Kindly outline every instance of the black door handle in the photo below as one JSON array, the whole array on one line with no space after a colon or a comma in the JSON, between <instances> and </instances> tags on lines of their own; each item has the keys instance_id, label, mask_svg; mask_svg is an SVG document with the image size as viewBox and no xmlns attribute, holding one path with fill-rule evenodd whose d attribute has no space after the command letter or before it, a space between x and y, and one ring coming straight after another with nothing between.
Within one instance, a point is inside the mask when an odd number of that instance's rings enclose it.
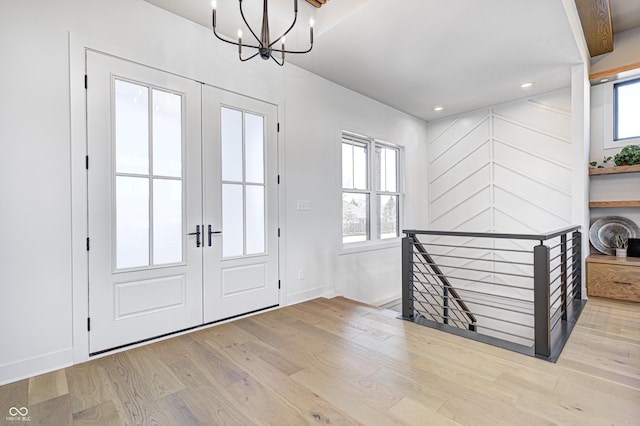
<instances>
[{"instance_id":1,"label":"black door handle","mask_svg":"<svg viewBox=\"0 0 640 426\"><path fill-rule=\"evenodd\" d=\"M196 232L190 233L186 235L196 235L196 247L200 247L201 246L201 242L200 237L201 236L200 225L196 225Z\"/></svg>"},{"instance_id":2,"label":"black door handle","mask_svg":"<svg viewBox=\"0 0 640 426\"><path fill-rule=\"evenodd\" d=\"M212 245L212 234L222 234L222 231L212 231L212 225L209 224L208 227L208 246L211 247Z\"/></svg>"}]
</instances>

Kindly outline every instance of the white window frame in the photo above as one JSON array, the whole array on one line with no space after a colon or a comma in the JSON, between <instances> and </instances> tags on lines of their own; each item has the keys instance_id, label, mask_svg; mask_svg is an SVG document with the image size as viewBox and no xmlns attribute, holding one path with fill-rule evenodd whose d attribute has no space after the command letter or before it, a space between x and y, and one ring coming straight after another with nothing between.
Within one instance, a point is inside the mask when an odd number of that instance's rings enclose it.
<instances>
[{"instance_id":1,"label":"white window frame","mask_svg":"<svg viewBox=\"0 0 640 426\"><path fill-rule=\"evenodd\" d=\"M615 85L622 83L626 83L633 80L638 80L638 76L628 78L609 82L603 84L603 124L604 138L603 149L620 149L627 145L636 145L640 144L640 137L615 140L615 125L616 121L615 100L614 96L615 90Z\"/></svg>"},{"instance_id":2,"label":"white window frame","mask_svg":"<svg viewBox=\"0 0 640 426\"><path fill-rule=\"evenodd\" d=\"M339 241L343 251L347 252L353 250L357 251L381 248L398 245L402 237L404 198L404 147L399 145L347 131L341 131L339 141L340 163L339 194ZM344 192L368 194L369 198L368 214L369 218L368 229L368 240L344 243L343 238L343 216L342 201ZM342 149L344 141L351 141L355 144L367 145L367 190L343 188L342 175L342 166L343 162ZM397 192L380 191L376 189L376 146L395 150L397 154L396 165L396 172ZM378 195L396 195L398 199L397 236L390 238L381 238L378 216L381 206L378 206Z\"/></svg>"}]
</instances>

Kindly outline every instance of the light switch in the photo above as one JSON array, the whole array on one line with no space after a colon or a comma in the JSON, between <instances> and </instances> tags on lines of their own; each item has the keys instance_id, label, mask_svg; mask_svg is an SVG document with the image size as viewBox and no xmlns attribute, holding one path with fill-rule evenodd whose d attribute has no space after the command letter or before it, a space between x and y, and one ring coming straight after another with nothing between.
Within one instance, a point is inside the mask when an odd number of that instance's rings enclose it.
<instances>
[{"instance_id":1,"label":"light switch","mask_svg":"<svg viewBox=\"0 0 640 426\"><path fill-rule=\"evenodd\" d=\"M297 210L300 211L310 211L311 209L311 202L308 200L298 200L297 203Z\"/></svg>"}]
</instances>

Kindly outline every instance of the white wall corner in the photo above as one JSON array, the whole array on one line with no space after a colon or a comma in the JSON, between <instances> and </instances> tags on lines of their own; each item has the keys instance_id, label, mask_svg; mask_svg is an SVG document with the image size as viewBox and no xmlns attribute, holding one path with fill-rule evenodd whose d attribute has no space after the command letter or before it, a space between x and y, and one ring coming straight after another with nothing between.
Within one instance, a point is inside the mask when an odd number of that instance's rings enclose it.
<instances>
[{"instance_id":1,"label":"white wall corner","mask_svg":"<svg viewBox=\"0 0 640 426\"><path fill-rule=\"evenodd\" d=\"M567 16L568 22L572 32L582 60L582 64L586 64L586 72L588 77L590 62L590 56L578 12L575 0L561 0Z\"/></svg>"},{"instance_id":2,"label":"white wall corner","mask_svg":"<svg viewBox=\"0 0 640 426\"><path fill-rule=\"evenodd\" d=\"M333 285L325 285L327 286L318 287L287 295L286 302L286 306L292 305L300 303L317 298L331 298L336 297L341 295L335 292Z\"/></svg>"},{"instance_id":3,"label":"white wall corner","mask_svg":"<svg viewBox=\"0 0 640 426\"><path fill-rule=\"evenodd\" d=\"M589 240L588 236L589 224L589 182L588 167L590 152L590 94L591 90L589 80L588 67L585 63L572 67L572 90L571 94L572 100L572 147L573 151L572 174L572 223L581 226L582 238L582 271L582 290L583 298L586 297L586 266L584 260L589 253Z\"/></svg>"},{"instance_id":4,"label":"white wall corner","mask_svg":"<svg viewBox=\"0 0 640 426\"><path fill-rule=\"evenodd\" d=\"M73 365L73 348L67 348L62 350L51 352L5 364L0 365L0 386L50 372ZM7 348L12 345L6 343Z\"/></svg>"}]
</instances>

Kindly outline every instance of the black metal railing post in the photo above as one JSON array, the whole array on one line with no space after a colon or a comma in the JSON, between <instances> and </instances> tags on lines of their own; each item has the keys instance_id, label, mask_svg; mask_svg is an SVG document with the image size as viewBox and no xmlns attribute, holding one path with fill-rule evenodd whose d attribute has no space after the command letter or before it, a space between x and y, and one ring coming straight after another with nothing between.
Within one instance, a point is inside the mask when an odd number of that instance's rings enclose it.
<instances>
[{"instance_id":1,"label":"black metal railing post","mask_svg":"<svg viewBox=\"0 0 640 426\"><path fill-rule=\"evenodd\" d=\"M545 357L549 357L551 353L550 342L550 249L540 241L540 245L534 247L534 328L535 354Z\"/></svg>"},{"instance_id":2,"label":"black metal railing post","mask_svg":"<svg viewBox=\"0 0 640 426\"><path fill-rule=\"evenodd\" d=\"M562 320L567 320L567 234L563 234L561 237L561 284L561 304Z\"/></svg>"},{"instance_id":3,"label":"black metal railing post","mask_svg":"<svg viewBox=\"0 0 640 426\"><path fill-rule=\"evenodd\" d=\"M448 287L444 286L443 289L443 323L445 324L449 324L449 298L448 294L449 292Z\"/></svg>"},{"instance_id":4,"label":"black metal railing post","mask_svg":"<svg viewBox=\"0 0 640 426\"><path fill-rule=\"evenodd\" d=\"M582 248L582 238L581 233L578 229L577 231L573 232L573 247L575 247L573 254L572 264L574 264L576 269L575 279L576 285L575 284L576 289L574 298L580 300L582 299L582 254L581 256Z\"/></svg>"},{"instance_id":5,"label":"black metal railing post","mask_svg":"<svg viewBox=\"0 0 640 426\"><path fill-rule=\"evenodd\" d=\"M402 315L404 320L413 320L414 316L413 295L413 254L414 236L408 233L407 236L402 239Z\"/></svg>"}]
</instances>

